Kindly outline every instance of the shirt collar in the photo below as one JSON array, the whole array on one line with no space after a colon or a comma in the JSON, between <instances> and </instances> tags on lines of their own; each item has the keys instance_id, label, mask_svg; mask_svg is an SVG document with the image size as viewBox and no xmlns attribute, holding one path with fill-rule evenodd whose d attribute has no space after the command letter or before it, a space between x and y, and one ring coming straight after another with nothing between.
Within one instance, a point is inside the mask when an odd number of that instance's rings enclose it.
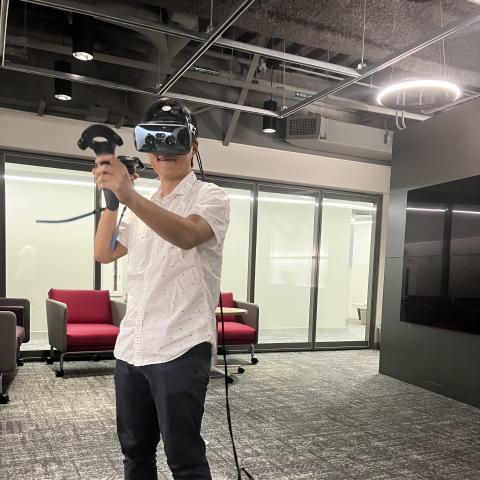
<instances>
[{"instance_id":1,"label":"shirt collar","mask_svg":"<svg viewBox=\"0 0 480 480\"><path fill-rule=\"evenodd\" d=\"M197 178L193 170L184 177L171 193L163 198L168 198L172 196L179 195L183 196L187 194L191 189L196 182ZM162 188L161 183L157 193L158 197L161 198Z\"/></svg>"}]
</instances>

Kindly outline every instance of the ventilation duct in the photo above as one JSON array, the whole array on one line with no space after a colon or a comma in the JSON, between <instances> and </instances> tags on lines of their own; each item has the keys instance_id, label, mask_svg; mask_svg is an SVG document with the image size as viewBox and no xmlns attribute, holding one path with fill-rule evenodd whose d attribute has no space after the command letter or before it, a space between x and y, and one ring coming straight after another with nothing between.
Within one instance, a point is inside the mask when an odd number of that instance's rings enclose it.
<instances>
[{"instance_id":1,"label":"ventilation duct","mask_svg":"<svg viewBox=\"0 0 480 480\"><path fill-rule=\"evenodd\" d=\"M391 135L385 144L385 131L381 129L344 122L315 115L297 116L287 117L285 138L286 142L301 148L323 152L357 157L374 160L382 160L391 161Z\"/></svg>"}]
</instances>

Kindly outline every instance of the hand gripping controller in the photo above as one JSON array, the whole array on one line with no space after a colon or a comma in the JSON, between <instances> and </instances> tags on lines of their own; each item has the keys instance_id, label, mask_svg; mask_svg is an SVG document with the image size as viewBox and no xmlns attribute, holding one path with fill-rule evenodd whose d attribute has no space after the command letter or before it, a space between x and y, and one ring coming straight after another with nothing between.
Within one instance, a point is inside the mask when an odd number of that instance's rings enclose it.
<instances>
[{"instance_id":1,"label":"hand gripping controller","mask_svg":"<svg viewBox=\"0 0 480 480\"><path fill-rule=\"evenodd\" d=\"M82 133L78 141L78 145L80 149L85 150L91 147L97 156L107 154L114 154L116 147L123 145L123 140L116 132L106 125L95 124L86 128ZM126 167L130 175L134 175L137 168L142 171L145 167L137 157L129 156L119 156L118 158ZM119 205L119 201L113 192L105 188L103 191L107 208L110 210L117 210Z\"/></svg>"}]
</instances>

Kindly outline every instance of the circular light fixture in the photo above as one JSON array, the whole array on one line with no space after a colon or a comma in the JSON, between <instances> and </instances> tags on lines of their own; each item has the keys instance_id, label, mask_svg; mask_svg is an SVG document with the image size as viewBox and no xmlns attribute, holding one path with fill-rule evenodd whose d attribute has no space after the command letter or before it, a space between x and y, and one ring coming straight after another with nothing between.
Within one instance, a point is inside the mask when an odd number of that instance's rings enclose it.
<instances>
[{"instance_id":1,"label":"circular light fixture","mask_svg":"<svg viewBox=\"0 0 480 480\"><path fill-rule=\"evenodd\" d=\"M267 116L263 116L263 126L262 131L265 133L275 133L276 131L276 119L275 117ZM268 100L264 102L264 109L274 111L278 110L277 109L277 102L276 102L272 100Z\"/></svg>"},{"instance_id":2,"label":"circular light fixture","mask_svg":"<svg viewBox=\"0 0 480 480\"><path fill-rule=\"evenodd\" d=\"M423 111L433 108L440 107L456 101L461 95L461 89L454 83L442 80L427 80L414 80L401 82L390 86L382 90L377 97L377 103L385 107L396 110Z\"/></svg>"},{"instance_id":3,"label":"circular light fixture","mask_svg":"<svg viewBox=\"0 0 480 480\"><path fill-rule=\"evenodd\" d=\"M72 49L72 55L77 59L83 61L89 61L93 59L94 28L93 17L74 13L73 16Z\"/></svg>"},{"instance_id":4,"label":"circular light fixture","mask_svg":"<svg viewBox=\"0 0 480 480\"><path fill-rule=\"evenodd\" d=\"M73 56L77 59L83 61L89 61L93 59L93 55L87 52L77 51L75 52L73 52Z\"/></svg>"},{"instance_id":5,"label":"circular light fixture","mask_svg":"<svg viewBox=\"0 0 480 480\"><path fill-rule=\"evenodd\" d=\"M169 112L167 111L171 111L172 107L169 105L163 105L162 107L162 111Z\"/></svg>"},{"instance_id":6,"label":"circular light fixture","mask_svg":"<svg viewBox=\"0 0 480 480\"><path fill-rule=\"evenodd\" d=\"M57 93L59 94L55 94L55 98L62 101L69 101L73 98L72 97L66 94Z\"/></svg>"},{"instance_id":7,"label":"circular light fixture","mask_svg":"<svg viewBox=\"0 0 480 480\"><path fill-rule=\"evenodd\" d=\"M70 81L60 78L55 78L55 91L54 96L59 100L64 101L68 101L72 100L72 86ZM67 73L71 73L71 64L65 61L61 60L55 62L55 70L60 72Z\"/></svg>"}]
</instances>

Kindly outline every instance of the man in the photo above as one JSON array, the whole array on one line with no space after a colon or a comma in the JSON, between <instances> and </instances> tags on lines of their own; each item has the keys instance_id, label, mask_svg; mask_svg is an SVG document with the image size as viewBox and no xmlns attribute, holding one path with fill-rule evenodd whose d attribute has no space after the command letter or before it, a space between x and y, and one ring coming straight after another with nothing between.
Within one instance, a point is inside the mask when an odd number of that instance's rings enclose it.
<instances>
[{"instance_id":1,"label":"man","mask_svg":"<svg viewBox=\"0 0 480 480\"><path fill-rule=\"evenodd\" d=\"M105 209L100 220L95 240L95 259L102 263L108 263L128 253L127 291L128 295L127 312L122 322L114 353L117 360L115 375L118 435L124 457L125 480L156 480L156 451L161 433L168 464L175 480L186 479L196 480L211 479L204 443L200 433L212 351L216 348L216 332L215 309L219 294L223 243L229 220L229 202L224 192L216 185L199 181L192 169L194 156L198 150L196 122L187 108L175 100L163 98L153 104L146 113L145 124L153 130L166 122L186 125L193 139L189 153L176 155L147 153L149 163L160 178L160 187L149 201L137 193L125 166L112 155L98 156L93 170L98 188L111 190L133 214L130 222L122 222L117 243L112 252L110 247L117 220L117 211Z\"/></svg>"}]
</instances>

